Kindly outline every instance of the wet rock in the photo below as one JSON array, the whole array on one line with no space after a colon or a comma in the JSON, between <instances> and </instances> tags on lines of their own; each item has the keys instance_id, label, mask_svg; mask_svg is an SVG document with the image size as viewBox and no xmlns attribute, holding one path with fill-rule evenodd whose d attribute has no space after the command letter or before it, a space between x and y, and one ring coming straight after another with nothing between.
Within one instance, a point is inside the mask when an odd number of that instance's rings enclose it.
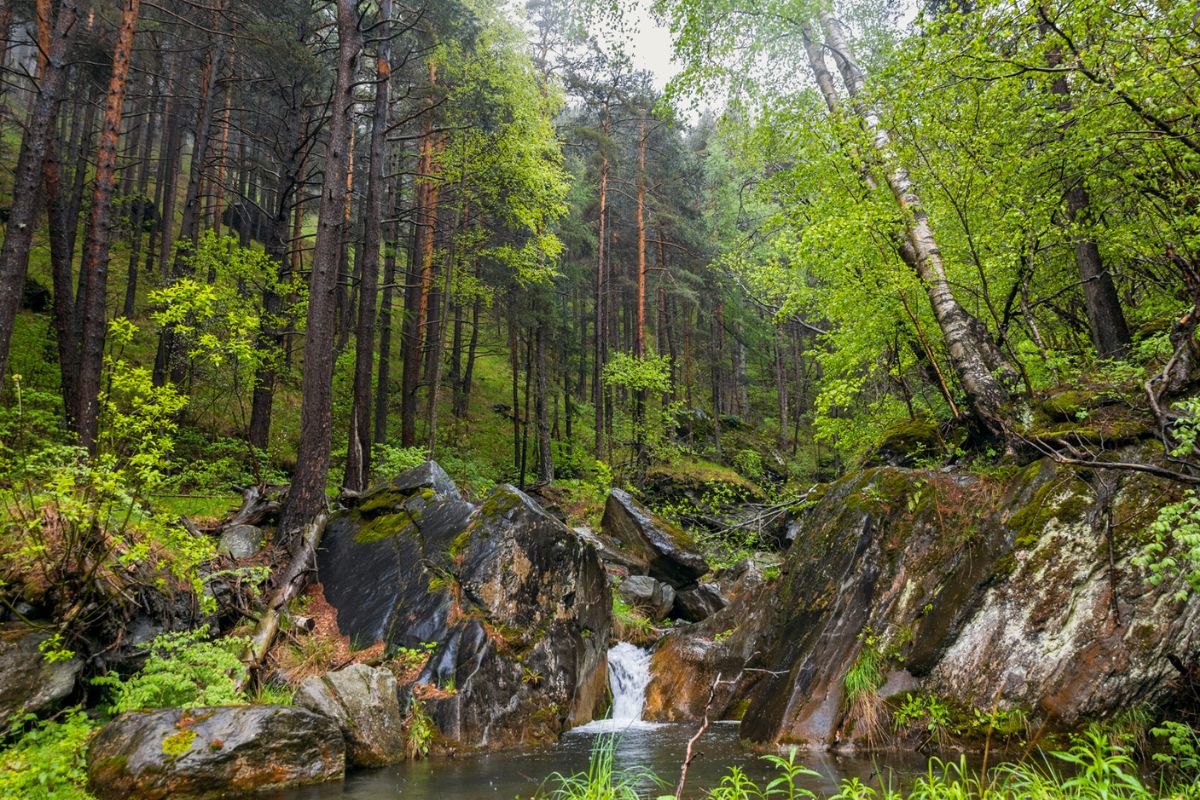
<instances>
[{"instance_id":1,"label":"wet rock","mask_svg":"<svg viewBox=\"0 0 1200 800\"><path fill-rule=\"evenodd\" d=\"M430 661L419 681L454 690L451 697L431 703L431 714L447 738L472 746L497 747L552 739L568 727L591 719L603 703L606 686L604 665L611 614L611 597L607 580L594 549L513 486L500 486L485 500L460 541L455 576L461 592L460 621Z\"/></svg>"},{"instance_id":2,"label":"wet rock","mask_svg":"<svg viewBox=\"0 0 1200 800\"><path fill-rule=\"evenodd\" d=\"M680 528L650 513L624 490L612 489L607 500L602 525L603 532L619 544L631 558L645 565L645 570L650 576L679 588L692 587L708 570L708 565L689 536Z\"/></svg>"},{"instance_id":3,"label":"wet rock","mask_svg":"<svg viewBox=\"0 0 1200 800\"><path fill-rule=\"evenodd\" d=\"M645 719L659 721L699 721L703 716L711 694L710 719L739 719L745 710L747 694L762 674L755 671L755 657L765 630L766 608L756 595L745 595L699 623L683 626L665 636L654 650L651 661L651 679L646 691Z\"/></svg>"},{"instance_id":4,"label":"wet rock","mask_svg":"<svg viewBox=\"0 0 1200 800\"><path fill-rule=\"evenodd\" d=\"M353 509L330 518L318 554L318 573L327 600L338 610L338 627L356 646L365 647L382 640L389 646L414 647L446 638L448 631L447 617L453 602L445 574L453 569L451 547L466 527L475 508L463 499L450 477L435 462L427 462L364 494Z\"/></svg>"},{"instance_id":5,"label":"wet rock","mask_svg":"<svg viewBox=\"0 0 1200 800\"><path fill-rule=\"evenodd\" d=\"M250 558L258 554L262 548L263 534L261 529L251 525L233 525L222 532L218 545L218 552L227 555L236 560Z\"/></svg>"},{"instance_id":6,"label":"wet rock","mask_svg":"<svg viewBox=\"0 0 1200 800\"><path fill-rule=\"evenodd\" d=\"M340 632L365 645L380 640L398 646L437 645L415 686L405 687L403 697L420 699L438 727L441 748L490 748L551 739L570 726L590 719L604 702L606 648L611 620L611 594L596 549L520 491L510 486L499 487L477 508L464 501L440 467L430 462L363 496L357 507L332 517L317 561L326 597L337 610Z\"/></svg>"},{"instance_id":7,"label":"wet rock","mask_svg":"<svg viewBox=\"0 0 1200 800\"><path fill-rule=\"evenodd\" d=\"M635 575L622 580L617 588L618 593L625 602L641 610L648 619L655 621L665 619L675 605L677 598L675 590L669 585L648 576Z\"/></svg>"},{"instance_id":8,"label":"wet rock","mask_svg":"<svg viewBox=\"0 0 1200 800\"><path fill-rule=\"evenodd\" d=\"M201 800L342 778L345 765L345 745L336 721L301 708L274 706L237 706L190 710L166 709L122 714L100 730L90 744L88 754L89 788L101 800L165 800Z\"/></svg>"},{"instance_id":9,"label":"wet rock","mask_svg":"<svg viewBox=\"0 0 1200 800\"><path fill-rule=\"evenodd\" d=\"M39 647L49 634L20 623L11 623L0 626L0 731L4 730L8 724L26 713L38 712L63 700L72 692L83 665L81 659L73 658L67 661L51 662L45 659Z\"/></svg>"},{"instance_id":10,"label":"wet rock","mask_svg":"<svg viewBox=\"0 0 1200 800\"><path fill-rule=\"evenodd\" d=\"M761 676L750 690L741 736L757 743L823 747L851 745L861 726L848 715L842 681L866 648L872 647L890 673L887 692L913 689L951 700L960 709L1021 708L1035 726L1068 727L1139 704L1169 701L1181 691L1167 655L1200 650L1200 597L1177 600L1178 582L1153 586L1130 560L1141 546L1141 520L1151 519L1170 486L1152 476L1082 471L1044 461L1005 479L892 468L865 469L826 487L807 513L776 584L759 589L759 604L768 608L769 619L758 628L751 667ZM1125 453L1124 460L1145 459L1145 454ZM1124 520L1109 531L1104 519Z\"/></svg>"},{"instance_id":11,"label":"wet rock","mask_svg":"<svg viewBox=\"0 0 1200 800\"><path fill-rule=\"evenodd\" d=\"M347 741L347 760L354 765L366 767L382 766L403 760L405 752L405 718L401 709L396 678L388 669L356 664L340 670L306 678L295 694L294 704L335 720Z\"/></svg>"},{"instance_id":12,"label":"wet rock","mask_svg":"<svg viewBox=\"0 0 1200 800\"><path fill-rule=\"evenodd\" d=\"M676 618L682 619L692 622L699 622L709 617L727 605L728 601L721 593L717 585L710 583L700 583L696 588L680 591L675 598L673 612Z\"/></svg>"}]
</instances>

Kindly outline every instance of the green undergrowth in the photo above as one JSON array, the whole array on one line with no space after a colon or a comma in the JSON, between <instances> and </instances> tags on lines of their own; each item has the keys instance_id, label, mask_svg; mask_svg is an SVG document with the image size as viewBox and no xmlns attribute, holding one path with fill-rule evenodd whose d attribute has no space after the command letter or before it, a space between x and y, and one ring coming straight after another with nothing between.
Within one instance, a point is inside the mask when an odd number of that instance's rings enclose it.
<instances>
[{"instance_id":1,"label":"green undergrowth","mask_svg":"<svg viewBox=\"0 0 1200 800\"><path fill-rule=\"evenodd\" d=\"M775 775L764 783L755 782L741 767L730 767L718 785L702 794L708 800L814 800L820 796L832 800L1161 800L1193 800L1200 797L1200 773L1194 765L1188 770L1160 772L1155 778L1147 777L1125 748L1093 728L1072 739L1068 749L1032 755L1019 761L1001 763L984 768L972 766L964 755L955 760L930 759L924 772L912 779L903 779L886 771L874 774L865 782L856 777L841 780L834 792L818 790L829 778L799 762L794 748L785 755L763 755ZM547 778L538 797L554 800L631 800L646 795L646 789L665 787L663 778L640 768L620 770L613 763L614 741L608 737L597 740L587 771L568 776L555 773Z\"/></svg>"}]
</instances>

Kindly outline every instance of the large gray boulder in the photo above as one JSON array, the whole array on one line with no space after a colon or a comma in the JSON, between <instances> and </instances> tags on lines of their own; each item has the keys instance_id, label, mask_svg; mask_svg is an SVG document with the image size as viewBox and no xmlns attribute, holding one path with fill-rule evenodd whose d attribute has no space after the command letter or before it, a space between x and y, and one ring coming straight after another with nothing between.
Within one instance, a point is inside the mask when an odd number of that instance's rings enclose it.
<instances>
[{"instance_id":1,"label":"large gray boulder","mask_svg":"<svg viewBox=\"0 0 1200 800\"><path fill-rule=\"evenodd\" d=\"M652 514L623 489L613 489L608 496L602 521L602 532L621 546L630 559L644 566L643 572L676 588L691 588L701 576L708 572L709 566L688 534L677 526Z\"/></svg>"},{"instance_id":2,"label":"large gray boulder","mask_svg":"<svg viewBox=\"0 0 1200 800\"><path fill-rule=\"evenodd\" d=\"M674 617L692 622L698 622L704 620L723 608L728 604L728 600L721 592L717 585L712 583L700 583L695 588L679 591L676 597L673 608Z\"/></svg>"},{"instance_id":3,"label":"large gray boulder","mask_svg":"<svg viewBox=\"0 0 1200 800\"><path fill-rule=\"evenodd\" d=\"M11 722L26 713L37 712L63 700L72 692L83 665L79 658L52 662L44 657L39 646L48 638L48 633L17 623L0 625L0 732Z\"/></svg>"},{"instance_id":4,"label":"large gray boulder","mask_svg":"<svg viewBox=\"0 0 1200 800\"><path fill-rule=\"evenodd\" d=\"M327 600L338 610L338 627L356 646L367 647L379 641L398 647L417 647L426 642L440 641L448 635L448 616L454 601L444 576L454 568L452 551L455 540L464 531L475 508L464 500L453 482L437 463L428 461L364 495L352 510L334 515L328 523L318 553L318 575Z\"/></svg>"},{"instance_id":5,"label":"large gray boulder","mask_svg":"<svg viewBox=\"0 0 1200 800\"><path fill-rule=\"evenodd\" d=\"M368 767L382 766L403 760L405 753L405 719L400 706L397 679L388 669L356 664L340 670L306 678L296 691L294 704L335 720L347 741L347 759L354 765Z\"/></svg>"},{"instance_id":6,"label":"large gray boulder","mask_svg":"<svg viewBox=\"0 0 1200 800\"><path fill-rule=\"evenodd\" d=\"M231 526L223 531L218 542L218 552L227 555L236 560L250 558L258 554L262 548L263 534L261 529L252 525L239 524Z\"/></svg>"},{"instance_id":7,"label":"large gray boulder","mask_svg":"<svg viewBox=\"0 0 1200 800\"><path fill-rule=\"evenodd\" d=\"M345 743L336 721L301 708L277 706L234 706L189 710L169 709L124 713L102 728L91 742L88 753L89 788L101 800L165 800L205 800L342 778L345 766Z\"/></svg>"},{"instance_id":8,"label":"large gray boulder","mask_svg":"<svg viewBox=\"0 0 1200 800\"><path fill-rule=\"evenodd\" d=\"M604 702L606 686L605 654L611 618L611 594L595 548L511 485L499 487L477 508L465 502L441 468L430 462L365 495L356 508L332 517L318 556L319 577L327 599L337 609L339 630L363 647L381 640L393 646L437 645L415 686L401 687L404 703L412 696L421 701L441 732L435 746L450 748L493 748L553 739L566 728L591 719Z\"/></svg>"},{"instance_id":9,"label":"large gray boulder","mask_svg":"<svg viewBox=\"0 0 1200 800\"><path fill-rule=\"evenodd\" d=\"M1185 585L1181 576L1152 586L1145 571L1133 563L1144 541L1142 528L1173 489L1165 480L1142 474L1082 470L1045 460L1004 478L882 467L856 472L815 492L777 582L763 587L749 605L762 610L762 619L739 623L730 638L751 637L741 681L746 698L741 737L760 744L822 747L870 745L868 725L845 696L845 677L869 646L889 679L878 695L909 688L952 701L961 711L1018 710L1033 728L1065 729L1141 704L1171 704L1187 696L1170 657L1200 653L1200 594L1175 595ZM1115 454L1124 461L1148 460L1153 453L1133 450ZM710 618L713 628L729 609Z\"/></svg>"}]
</instances>

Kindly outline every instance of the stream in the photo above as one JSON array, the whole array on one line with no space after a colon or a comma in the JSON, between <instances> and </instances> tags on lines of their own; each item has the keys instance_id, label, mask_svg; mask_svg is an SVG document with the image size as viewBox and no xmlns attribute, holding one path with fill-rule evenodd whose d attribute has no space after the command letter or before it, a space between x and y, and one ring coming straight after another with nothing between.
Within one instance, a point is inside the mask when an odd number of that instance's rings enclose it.
<instances>
[{"instance_id":1,"label":"stream","mask_svg":"<svg viewBox=\"0 0 1200 800\"><path fill-rule=\"evenodd\" d=\"M552 773L568 775L586 770L593 746L598 737L614 736L617 768L641 767L650 770L664 782L660 787L647 782L641 793L644 798L673 793L688 742L698 729L696 724L667 724L642 721L644 692L649 679L649 653L628 643L618 643L609 652L609 676L613 697L613 719L595 721L567 733L556 743L538 748L407 761L384 769L351 771L343 782L317 785L262 795L273 800L326 800L349 797L358 800L471 800L489 797L505 799L534 797L540 788L553 789ZM819 774L803 778L800 785L822 796L834 793L843 778L855 777L878 786L880 771L895 784L910 785L915 775L925 770L926 760L917 754L897 753L866 757L815 752L805 753L798 759ZM760 784L774 775L771 767L739 744L737 722L715 722L695 747L700 754L689 769L687 797L698 797L717 785L731 766L738 766Z\"/></svg>"}]
</instances>

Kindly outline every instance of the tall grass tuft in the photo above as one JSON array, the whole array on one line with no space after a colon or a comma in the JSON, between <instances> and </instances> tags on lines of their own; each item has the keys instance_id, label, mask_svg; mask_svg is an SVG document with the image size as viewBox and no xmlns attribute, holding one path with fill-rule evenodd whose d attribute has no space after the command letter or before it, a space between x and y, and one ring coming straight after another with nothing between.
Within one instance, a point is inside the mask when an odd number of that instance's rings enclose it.
<instances>
[{"instance_id":1,"label":"tall grass tuft","mask_svg":"<svg viewBox=\"0 0 1200 800\"><path fill-rule=\"evenodd\" d=\"M550 785L550 790L539 795L554 800L640 800L639 788L649 785L662 786L662 782L653 772L644 767L617 768L615 762L616 737L612 735L597 737L592 749L587 770L573 775L551 774L547 779Z\"/></svg>"}]
</instances>

